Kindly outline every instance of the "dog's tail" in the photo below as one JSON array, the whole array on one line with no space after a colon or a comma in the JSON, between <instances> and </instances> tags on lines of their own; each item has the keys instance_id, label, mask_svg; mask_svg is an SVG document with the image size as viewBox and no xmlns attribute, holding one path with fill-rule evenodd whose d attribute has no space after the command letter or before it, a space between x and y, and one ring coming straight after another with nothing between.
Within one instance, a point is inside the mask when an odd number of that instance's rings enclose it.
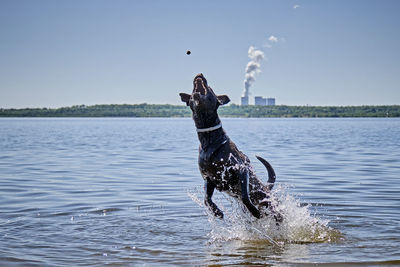
<instances>
[{"instance_id":1,"label":"dog's tail","mask_svg":"<svg viewBox=\"0 0 400 267\"><path fill-rule=\"evenodd\" d=\"M266 187L269 189L267 190L272 190L273 187L276 179L276 175L274 170L268 161L264 159L259 156L256 155L256 158L266 167L268 174L268 185Z\"/></svg>"}]
</instances>

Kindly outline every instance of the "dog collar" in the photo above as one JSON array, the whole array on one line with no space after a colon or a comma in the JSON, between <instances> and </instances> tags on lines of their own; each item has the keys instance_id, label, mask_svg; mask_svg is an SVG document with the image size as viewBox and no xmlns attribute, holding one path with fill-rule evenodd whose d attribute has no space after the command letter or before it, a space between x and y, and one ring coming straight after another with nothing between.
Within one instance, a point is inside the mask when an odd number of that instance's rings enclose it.
<instances>
[{"instance_id":1,"label":"dog collar","mask_svg":"<svg viewBox=\"0 0 400 267\"><path fill-rule=\"evenodd\" d=\"M213 131L222 127L222 123L220 123L217 125L212 127L206 128L200 128L202 129L196 128L196 129L198 133L208 132Z\"/></svg>"}]
</instances>

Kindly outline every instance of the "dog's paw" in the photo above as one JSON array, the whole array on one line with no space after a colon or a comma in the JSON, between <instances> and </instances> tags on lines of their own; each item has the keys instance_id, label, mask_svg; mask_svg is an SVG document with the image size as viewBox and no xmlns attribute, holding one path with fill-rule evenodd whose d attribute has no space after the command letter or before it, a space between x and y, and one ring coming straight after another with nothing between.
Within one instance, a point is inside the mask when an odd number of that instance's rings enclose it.
<instances>
[{"instance_id":1,"label":"dog's paw","mask_svg":"<svg viewBox=\"0 0 400 267\"><path fill-rule=\"evenodd\" d=\"M273 216L276 222L276 225L279 226L281 222L282 224L283 220L283 216L279 213L276 213L274 214L273 215Z\"/></svg>"},{"instance_id":2,"label":"dog's paw","mask_svg":"<svg viewBox=\"0 0 400 267\"><path fill-rule=\"evenodd\" d=\"M261 215L262 218L267 217L273 217L275 221L277 226L279 226L283 221L283 216L279 213L275 211L268 211L265 209L263 209Z\"/></svg>"},{"instance_id":3,"label":"dog's paw","mask_svg":"<svg viewBox=\"0 0 400 267\"><path fill-rule=\"evenodd\" d=\"M218 209L219 210L215 210L214 212L214 216L218 218L223 219L224 217L224 215L222 211Z\"/></svg>"}]
</instances>

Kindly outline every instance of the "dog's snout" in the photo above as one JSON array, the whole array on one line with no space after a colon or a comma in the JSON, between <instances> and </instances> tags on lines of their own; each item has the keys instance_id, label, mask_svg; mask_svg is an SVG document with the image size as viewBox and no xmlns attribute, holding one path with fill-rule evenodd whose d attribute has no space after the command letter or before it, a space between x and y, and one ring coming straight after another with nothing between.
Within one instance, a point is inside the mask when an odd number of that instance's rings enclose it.
<instances>
[{"instance_id":1,"label":"dog's snout","mask_svg":"<svg viewBox=\"0 0 400 267\"><path fill-rule=\"evenodd\" d=\"M197 75L194 80L194 92L197 92L203 95L206 95L207 93L207 85L205 79L202 75Z\"/></svg>"}]
</instances>

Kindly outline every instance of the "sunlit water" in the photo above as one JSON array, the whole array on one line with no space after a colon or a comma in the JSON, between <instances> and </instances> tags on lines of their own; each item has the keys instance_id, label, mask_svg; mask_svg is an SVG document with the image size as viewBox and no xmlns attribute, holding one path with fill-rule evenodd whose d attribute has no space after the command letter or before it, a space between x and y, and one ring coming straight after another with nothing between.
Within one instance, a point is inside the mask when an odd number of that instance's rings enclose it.
<instances>
[{"instance_id":1,"label":"sunlit water","mask_svg":"<svg viewBox=\"0 0 400 267\"><path fill-rule=\"evenodd\" d=\"M296 265L309 263L376 265L400 264L400 119L222 119L225 130L238 147L249 156L259 177L265 181L267 177L264 167L254 158L255 153L265 158L273 165L277 174L277 182L273 191L274 199L284 217L284 222L278 226L269 218L257 220L251 217L241 204L221 193L216 193L213 198L225 213L225 220L214 219L204 207L202 181L197 165L198 140L191 119L100 119L0 119L0 265L74 266L133 265L234 265L247 264Z\"/></svg>"}]
</instances>

